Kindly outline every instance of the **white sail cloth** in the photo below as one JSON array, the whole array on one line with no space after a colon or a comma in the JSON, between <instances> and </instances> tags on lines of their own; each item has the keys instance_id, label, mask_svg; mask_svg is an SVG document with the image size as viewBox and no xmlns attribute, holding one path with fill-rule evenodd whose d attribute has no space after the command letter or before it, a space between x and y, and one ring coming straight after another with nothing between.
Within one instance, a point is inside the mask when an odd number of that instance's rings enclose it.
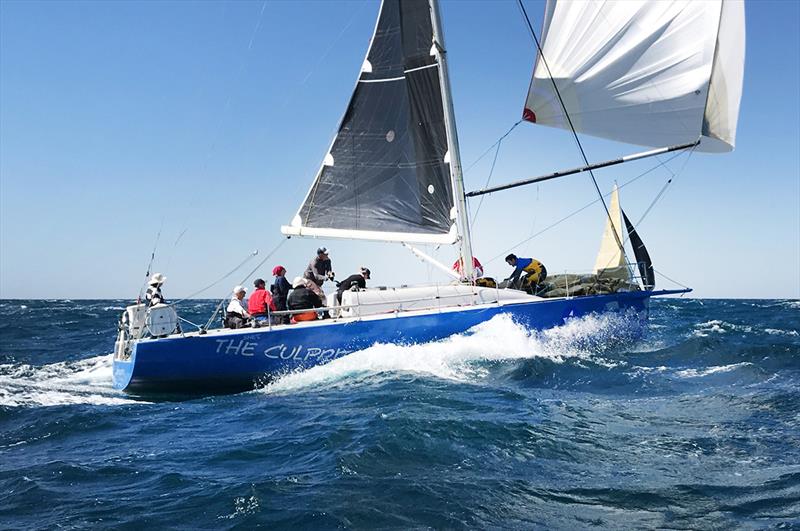
<instances>
[{"instance_id":1,"label":"white sail cloth","mask_svg":"<svg viewBox=\"0 0 800 531\"><path fill-rule=\"evenodd\" d=\"M554 80L576 132L634 144L663 147L692 142L701 137L698 151L725 152L733 149L743 80L745 38L743 0L588 1L548 0L544 19L542 53L537 59L523 117L535 123L566 129L570 127L553 85Z\"/></svg>"},{"instance_id":2,"label":"white sail cloth","mask_svg":"<svg viewBox=\"0 0 800 531\"><path fill-rule=\"evenodd\" d=\"M619 202L619 194L617 185L615 183L612 193L610 203L608 207L608 213L599 251L595 262L594 273L599 273L604 270L615 269L619 269L619 276L628 280L629 276L626 259L622 246L626 240L624 236L624 227L622 215Z\"/></svg>"}]
</instances>

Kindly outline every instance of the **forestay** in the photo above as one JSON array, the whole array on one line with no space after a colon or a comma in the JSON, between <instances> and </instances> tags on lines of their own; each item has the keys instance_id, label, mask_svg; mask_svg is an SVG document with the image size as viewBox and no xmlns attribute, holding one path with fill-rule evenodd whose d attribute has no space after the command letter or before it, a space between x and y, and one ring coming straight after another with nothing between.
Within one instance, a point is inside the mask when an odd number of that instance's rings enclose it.
<instances>
[{"instance_id":1,"label":"forestay","mask_svg":"<svg viewBox=\"0 0 800 531\"><path fill-rule=\"evenodd\" d=\"M738 0L673 1L645 1L633 0L585 2L548 0L544 19L542 52L537 60L523 116L529 122L567 129L571 128L554 88L555 82L576 132L619 141L656 147L671 146L701 140L697 150L709 152L725 152L733 149L743 79L745 39L743 2Z\"/></svg>"},{"instance_id":2,"label":"forestay","mask_svg":"<svg viewBox=\"0 0 800 531\"><path fill-rule=\"evenodd\" d=\"M355 89L331 147L313 184L291 225L282 227L283 234L426 243L453 243L458 236L453 217L454 198L448 163L448 142L443 111L439 66L434 48L430 7L427 0L385 0Z\"/></svg>"}]
</instances>

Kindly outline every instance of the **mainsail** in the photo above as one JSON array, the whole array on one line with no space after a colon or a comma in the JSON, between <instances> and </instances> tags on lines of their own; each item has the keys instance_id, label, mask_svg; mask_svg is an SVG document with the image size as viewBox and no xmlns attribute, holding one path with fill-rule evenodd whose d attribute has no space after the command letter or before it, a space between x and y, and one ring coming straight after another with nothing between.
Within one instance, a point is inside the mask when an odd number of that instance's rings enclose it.
<instances>
[{"instance_id":1,"label":"mainsail","mask_svg":"<svg viewBox=\"0 0 800 531\"><path fill-rule=\"evenodd\" d=\"M548 0L544 19L542 53L538 57L528 94L523 117L530 122L566 129L571 128L564 112L564 106L576 132L629 143L658 147L672 146L701 140L698 151L725 152L733 149L743 80L745 39L744 24L744 3L740 0L689 0L655 1L633 0L586 1ZM554 88L554 82L563 101L563 106Z\"/></svg>"},{"instance_id":2,"label":"mainsail","mask_svg":"<svg viewBox=\"0 0 800 531\"><path fill-rule=\"evenodd\" d=\"M355 89L331 147L306 197L291 224L282 228L283 234L426 243L454 243L458 237L454 215L454 196L450 173L447 129L445 122L438 54L434 46L434 29L428 0L384 0L372 40Z\"/></svg>"}]
</instances>

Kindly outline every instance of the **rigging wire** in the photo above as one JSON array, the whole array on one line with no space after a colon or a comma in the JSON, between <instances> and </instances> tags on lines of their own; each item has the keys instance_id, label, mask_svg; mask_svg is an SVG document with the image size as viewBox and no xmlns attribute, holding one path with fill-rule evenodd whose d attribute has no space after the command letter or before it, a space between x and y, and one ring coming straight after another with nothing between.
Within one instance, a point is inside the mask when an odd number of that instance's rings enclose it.
<instances>
[{"instance_id":1,"label":"rigging wire","mask_svg":"<svg viewBox=\"0 0 800 531\"><path fill-rule=\"evenodd\" d=\"M499 138L495 143L490 146L474 161L465 169L464 168L463 173L467 173L469 171L493 149L497 146L519 125L524 121L521 119L513 124L510 129Z\"/></svg>"},{"instance_id":2,"label":"rigging wire","mask_svg":"<svg viewBox=\"0 0 800 531\"><path fill-rule=\"evenodd\" d=\"M527 238L526 238L487 261L487 264L491 263L499 258L504 256L510 251L522 245L555 227L597 203L601 199L596 199L551 224ZM633 178L619 186L620 190L651 173L660 167L664 166L679 156L686 153L685 151L680 151L675 153L665 161L659 161L659 163ZM611 196L611 191L607 195Z\"/></svg>"},{"instance_id":3,"label":"rigging wire","mask_svg":"<svg viewBox=\"0 0 800 531\"><path fill-rule=\"evenodd\" d=\"M661 271L654 268L652 269L662 277L685 289L691 289L687 286L671 278L666 275Z\"/></svg>"},{"instance_id":4,"label":"rigging wire","mask_svg":"<svg viewBox=\"0 0 800 531\"><path fill-rule=\"evenodd\" d=\"M495 152L488 176L485 183L484 188L487 187L492 178L500 150L502 140L505 136L496 143L496 148ZM471 223L474 226L478 215L482 206L485 196L481 196L479 203L472 218Z\"/></svg>"},{"instance_id":5,"label":"rigging wire","mask_svg":"<svg viewBox=\"0 0 800 531\"><path fill-rule=\"evenodd\" d=\"M167 263L164 269L168 271L170 267L171 262L174 252L178 245L181 240L189 228L185 227L179 234L174 242L167 259Z\"/></svg>"},{"instance_id":6,"label":"rigging wire","mask_svg":"<svg viewBox=\"0 0 800 531\"><path fill-rule=\"evenodd\" d=\"M258 250L256 250L248 254L248 256L233 269L221 277L206 286L187 296L171 304L174 306L192 298L215 286L230 276L246 264L250 259L258 254Z\"/></svg>"},{"instance_id":7,"label":"rigging wire","mask_svg":"<svg viewBox=\"0 0 800 531\"><path fill-rule=\"evenodd\" d=\"M634 229L640 225L664 194L669 186L684 170L696 149L696 146L692 146L692 148L687 152L688 154L681 167L677 172L673 172L668 166L663 165L664 169L668 171L672 176L667 180L646 209L637 222L633 224ZM623 238L623 245L630 240L630 235L626 228ZM606 264L607 268L612 263L610 262ZM676 284L683 285L674 281Z\"/></svg>"},{"instance_id":8,"label":"rigging wire","mask_svg":"<svg viewBox=\"0 0 800 531\"><path fill-rule=\"evenodd\" d=\"M515 123L493 144L488 148L462 172L465 174L468 172L494 148L496 148L492 164L486 181L483 187L487 187L492 178L495 167L498 157L502 141L511 134L517 126L521 124L524 120L520 119ZM472 216L471 224L474 225L479 212L483 203L484 197L482 196L474 215Z\"/></svg>"},{"instance_id":9,"label":"rigging wire","mask_svg":"<svg viewBox=\"0 0 800 531\"><path fill-rule=\"evenodd\" d=\"M144 274L145 279L140 289L138 297L140 300L144 292L147 281L150 276L151 272L152 264L153 266L156 251L160 238L164 224L164 217L162 216L160 224L151 254L151 255L146 271L145 276Z\"/></svg>"},{"instance_id":10,"label":"rigging wire","mask_svg":"<svg viewBox=\"0 0 800 531\"><path fill-rule=\"evenodd\" d=\"M245 276L239 284L245 284L250 277L271 257L276 253L289 238L282 238L278 245L273 248L256 266L253 270ZM227 299L227 297L221 299L219 303L204 326L200 328L202 334L205 332L214 320ZM258 251L252 253L249 258L256 255ZM237 269L242 266L244 262L235 268ZM233 273L232 271L229 275Z\"/></svg>"},{"instance_id":11,"label":"rigging wire","mask_svg":"<svg viewBox=\"0 0 800 531\"><path fill-rule=\"evenodd\" d=\"M677 173L673 173L671 178L667 180L662 188L634 226L638 226L650 212L655 205L661 198L666 191L669 185L682 173L695 151L696 147L695 145L689 150L689 154L681 167Z\"/></svg>"},{"instance_id":12,"label":"rigging wire","mask_svg":"<svg viewBox=\"0 0 800 531\"><path fill-rule=\"evenodd\" d=\"M547 71L549 77L562 108L574 138L585 164L589 166L588 158L578 136L570 116L566 105L563 100L560 92L546 60L538 38L536 35L526 11L522 0L517 0L519 7L526 22L531 35L535 43L543 64ZM614 222L592 170L588 170L597 193L609 220L613 227ZM615 231L613 231L615 240L624 256L625 254L623 245Z\"/></svg>"}]
</instances>

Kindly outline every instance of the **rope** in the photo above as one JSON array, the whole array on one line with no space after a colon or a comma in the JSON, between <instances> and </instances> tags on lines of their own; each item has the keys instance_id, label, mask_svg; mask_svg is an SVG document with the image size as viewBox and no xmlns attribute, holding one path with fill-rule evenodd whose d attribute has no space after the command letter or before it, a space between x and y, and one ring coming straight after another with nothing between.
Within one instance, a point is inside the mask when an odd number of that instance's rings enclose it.
<instances>
[{"instance_id":1,"label":"rope","mask_svg":"<svg viewBox=\"0 0 800 531\"><path fill-rule=\"evenodd\" d=\"M174 306L185 301L194 297L215 286L230 276L243 266L247 262L253 257L257 255L258 251L257 250L252 252L241 262L233 269L221 277L210 284L204 287L188 296L171 304Z\"/></svg>"},{"instance_id":2,"label":"rope","mask_svg":"<svg viewBox=\"0 0 800 531\"><path fill-rule=\"evenodd\" d=\"M596 199L562 218L527 238L523 240L487 261L486 264L491 263L501 257L503 257L510 251L526 243L540 235L590 207L600 200ZM620 189L631 184L670 162L679 156L685 153L684 151L679 151L663 162L659 160L659 163L642 173L619 186Z\"/></svg>"},{"instance_id":3,"label":"rope","mask_svg":"<svg viewBox=\"0 0 800 531\"><path fill-rule=\"evenodd\" d=\"M695 150L697 146L694 146L689 150L688 155L680 169L676 172L671 171L668 166L664 166L665 169L670 172L671 176L665 183L637 222L633 226L635 228L641 224L666 191L668 187L684 170ZM630 236L626 229L623 241L623 245L630 240ZM610 264L610 261L606 266L607 268Z\"/></svg>"},{"instance_id":4,"label":"rope","mask_svg":"<svg viewBox=\"0 0 800 531\"><path fill-rule=\"evenodd\" d=\"M156 250L159 242L163 227L164 223L164 218L162 215L161 221L157 235L151 254L150 260L147 267L145 275L145 279L139 291L138 300L141 300L141 298L144 293L145 287L150 276L151 272L151 268L153 264Z\"/></svg>"},{"instance_id":5,"label":"rope","mask_svg":"<svg viewBox=\"0 0 800 531\"><path fill-rule=\"evenodd\" d=\"M518 0L518 5L524 17L531 35L535 43L542 61L546 69L554 89L562 108L576 143L586 166L589 166L588 158L580 141L568 111L544 55L539 41L533 28L524 6L522 0ZM614 223L598 184L592 170L588 170L595 188L609 220L613 227ZM613 231L614 237L623 255L625 255L624 248L615 230Z\"/></svg>"},{"instance_id":6,"label":"rope","mask_svg":"<svg viewBox=\"0 0 800 531\"><path fill-rule=\"evenodd\" d=\"M661 198L666 191L668 186L682 173L696 149L696 145L689 150L689 155L677 173L673 173L671 178L667 180L662 188L656 196L635 225L638 226L644 219L655 205Z\"/></svg>"},{"instance_id":7,"label":"rope","mask_svg":"<svg viewBox=\"0 0 800 531\"><path fill-rule=\"evenodd\" d=\"M491 180L495 167L498 157L501 145L502 139L506 136L504 135L496 144L496 150L486 182L484 185L484 188L488 187L488 185ZM474 214L471 223L474 226L479 212L482 206L485 196L486 195L482 196ZM521 122L517 122L518 125Z\"/></svg>"},{"instance_id":8,"label":"rope","mask_svg":"<svg viewBox=\"0 0 800 531\"><path fill-rule=\"evenodd\" d=\"M462 172L465 173L472 169L474 166L494 148L514 130L524 120L519 120L504 134L493 144L488 148L471 164Z\"/></svg>"},{"instance_id":9,"label":"rope","mask_svg":"<svg viewBox=\"0 0 800 531\"><path fill-rule=\"evenodd\" d=\"M286 238L281 240L279 244L261 261L257 265L248 275L243 278L240 284L244 284L269 258L277 252L280 248L289 238ZM207 330L219 312L222 306L227 299L227 298L222 298L207 322L201 329L201 332ZM244 262L235 268L237 269L244 264ZM250 255L255 256L256 252Z\"/></svg>"},{"instance_id":10,"label":"rope","mask_svg":"<svg viewBox=\"0 0 800 531\"><path fill-rule=\"evenodd\" d=\"M656 271L659 275L685 289L690 289L689 287L669 277L662 272L654 268L655 273Z\"/></svg>"}]
</instances>

